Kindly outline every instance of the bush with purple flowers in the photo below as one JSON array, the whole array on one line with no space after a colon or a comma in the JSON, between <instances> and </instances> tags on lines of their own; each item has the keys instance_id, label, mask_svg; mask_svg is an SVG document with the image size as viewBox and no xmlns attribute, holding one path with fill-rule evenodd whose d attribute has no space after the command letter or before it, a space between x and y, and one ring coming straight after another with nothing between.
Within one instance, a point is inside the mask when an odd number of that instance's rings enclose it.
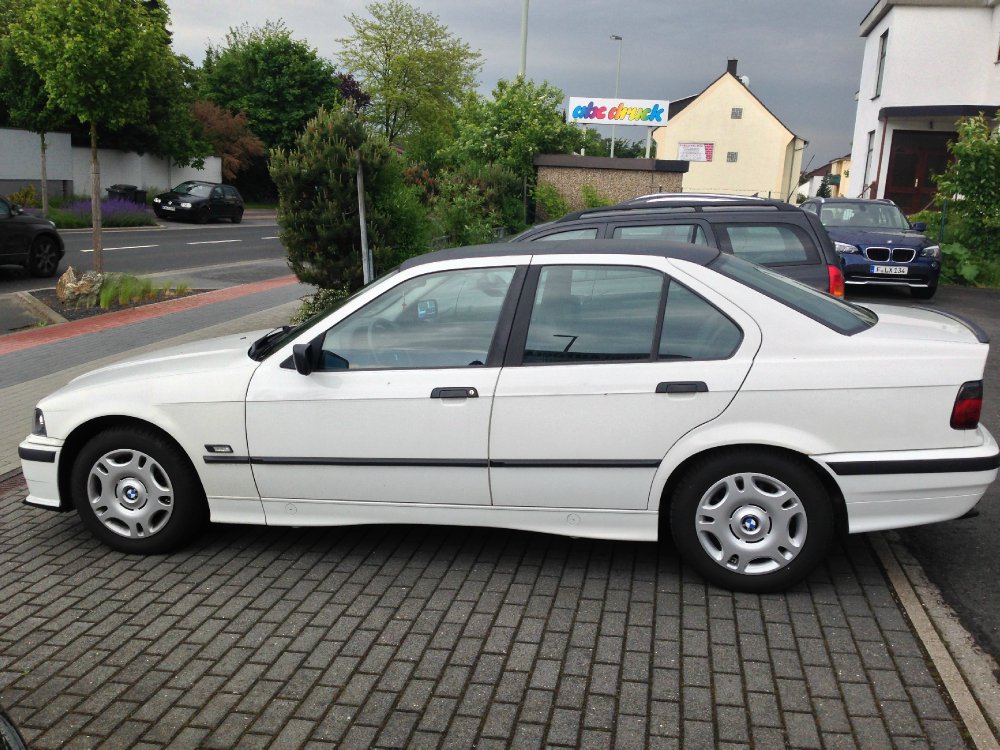
<instances>
[{"instance_id":1,"label":"bush with purple flowers","mask_svg":"<svg viewBox=\"0 0 1000 750\"><path fill-rule=\"evenodd\" d=\"M119 198L107 198L101 201L102 227L122 227L155 226L156 222L153 213L143 204L139 204ZM50 218L59 229L86 228L91 226L91 204L89 200L77 200L66 204L57 209L50 210Z\"/></svg>"}]
</instances>

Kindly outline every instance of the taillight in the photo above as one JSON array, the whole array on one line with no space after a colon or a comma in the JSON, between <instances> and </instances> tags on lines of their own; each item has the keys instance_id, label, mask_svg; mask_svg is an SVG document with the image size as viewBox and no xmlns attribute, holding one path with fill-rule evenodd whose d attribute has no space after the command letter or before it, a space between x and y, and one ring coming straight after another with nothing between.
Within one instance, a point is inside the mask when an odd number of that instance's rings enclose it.
<instances>
[{"instance_id":1,"label":"taillight","mask_svg":"<svg viewBox=\"0 0 1000 750\"><path fill-rule=\"evenodd\" d=\"M841 270L838 266L832 265L828 265L829 283L829 292L832 296L843 298L845 294L844 277Z\"/></svg>"},{"instance_id":2,"label":"taillight","mask_svg":"<svg viewBox=\"0 0 1000 750\"><path fill-rule=\"evenodd\" d=\"M951 417L950 426L955 429L975 429L978 425L981 414L983 391L983 381L970 381L962 385L956 398Z\"/></svg>"}]
</instances>

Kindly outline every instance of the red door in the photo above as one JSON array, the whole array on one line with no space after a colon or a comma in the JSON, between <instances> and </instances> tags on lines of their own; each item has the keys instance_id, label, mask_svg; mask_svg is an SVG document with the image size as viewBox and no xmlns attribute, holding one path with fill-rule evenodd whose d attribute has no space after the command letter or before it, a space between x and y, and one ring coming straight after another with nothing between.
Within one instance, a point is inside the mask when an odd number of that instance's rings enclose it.
<instances>
[{"instance_id":1,"label":"red door","mask_svg":"<svg viewBox=\"0 0 1000 750\"><path fill-rule=\"evenodd\" d=\"M892 138L884 197L892 200L907 214L914 213L928 207L936 192L935 177L945 171L950 159L946 143L957 139L957 132L894 131Z\"/></svg>"}]
</instances>

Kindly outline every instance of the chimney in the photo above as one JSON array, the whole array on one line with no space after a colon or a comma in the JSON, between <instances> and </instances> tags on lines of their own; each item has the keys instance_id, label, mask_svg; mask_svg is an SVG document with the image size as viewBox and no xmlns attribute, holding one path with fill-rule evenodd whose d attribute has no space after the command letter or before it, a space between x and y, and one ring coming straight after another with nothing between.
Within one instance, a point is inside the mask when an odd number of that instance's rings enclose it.
<instances>
[{"instance_id":1,"label":"chimney","mask_svg":"<svg viewBox=\"0 0 1000 750\"><path fill-rule=\"evenodd\" d=\"M727 63L727 72L735 77L737 74L738 59L729 59Z\"/></svg>"}]
</instances>

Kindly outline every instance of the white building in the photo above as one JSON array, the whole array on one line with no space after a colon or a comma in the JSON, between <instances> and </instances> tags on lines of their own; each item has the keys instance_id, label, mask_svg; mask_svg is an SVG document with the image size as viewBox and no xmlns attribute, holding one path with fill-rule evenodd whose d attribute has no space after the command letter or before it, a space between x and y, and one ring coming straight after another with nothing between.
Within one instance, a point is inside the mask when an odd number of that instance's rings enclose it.
<instances>
[{"instance_id":1,"label":"white building","mask_svg":"<svg viewBox=\"0 0 1000 750\"><path fill-rule=\"evenodd\" d=\"M866 39L853 138L851 196L884 197L894 200L907 212L915 212L930 204L935 192L933 175L943 172L948 162L947 142L956 138L955 127L957 119L985 112L990 116L1000 108L1000 0L879 0L861 22L860 35Z\"/></svg>"}]
</instances>

